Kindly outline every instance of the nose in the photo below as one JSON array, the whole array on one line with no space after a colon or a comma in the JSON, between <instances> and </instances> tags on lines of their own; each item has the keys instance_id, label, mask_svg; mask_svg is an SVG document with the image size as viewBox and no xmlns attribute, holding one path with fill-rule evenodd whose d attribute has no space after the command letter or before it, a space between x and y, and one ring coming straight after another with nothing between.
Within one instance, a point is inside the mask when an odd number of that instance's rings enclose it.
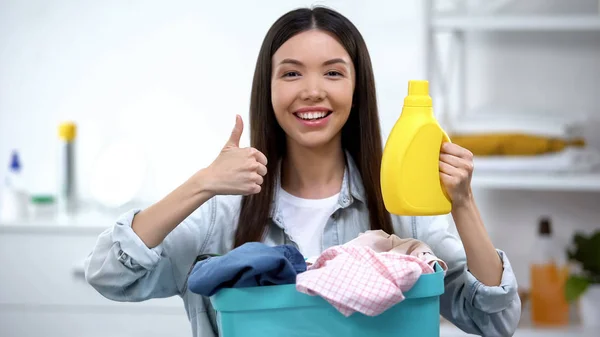
<instances>
[{"instance_id":1,"label":"nose","mask_svg":"<svg viewBox=\"0 0 600 337\"><path fill-rule=\"evenodd\" d=\"M324 100L327 96L326 91L322 89L322 85L318 79L313 79L311 80L306 80L307 84L305 89L300 93L300 98L305 101L312 101L316 102Z\"/></svg>"}]
</instances>

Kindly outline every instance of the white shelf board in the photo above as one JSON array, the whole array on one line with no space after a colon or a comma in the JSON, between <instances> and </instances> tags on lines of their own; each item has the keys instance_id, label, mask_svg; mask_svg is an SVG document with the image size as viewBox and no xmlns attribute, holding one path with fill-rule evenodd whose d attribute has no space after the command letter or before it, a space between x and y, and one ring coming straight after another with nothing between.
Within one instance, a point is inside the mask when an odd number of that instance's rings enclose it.
<instances>
[{"instance_id":1,"label":"white shelf board","mask_svg":"<svg viewBox=\"0 0 600 337\"><path fill-rule=\"evenodd\" d=\"M58 215L52 217L34 218L28 218L10 222L0 221L0 233L25 234L54 234L93 235L97 235L114 225L120 214L89 211L72 216Z\"/></svg>"},{"instance_id":2,"label":"white shelf board","mask_svg":"<svg viewBox=\"0 0 600 337\"><path fill-rule=\"evenodd\" d=\"M431 22L432 27L437 30L460 30L465 31L470 30L474 31L479 30L520 31L600 31L600 15L589 15L535 16L487 16L467 15L461 16L454 15L448 16L434 17Z\"/></svg>"},{"instance_id":3,"label":"white shelf board","mask_svg":"<svg viewBox=\"0 0 600 337\"><path fill-rule=\"evenodd\" d=\"M530 190L578 191L596 192L600 192L600 173L501 173L475 172L472 181L472 186L476 188Z\"/></svg>"},{"instance_id":4,"label":"white shelf board","mask_svg":"<svg viewBox=\"0 0 600 337\"><path fill-rule=\"evenodd\" d=\"M590 337L594 337L598 336L598 331L592 327L574 326L555 328L538 328L527 326L517 327L514 337ZM441 325L440 330L440 337L469 337L474 335L465 333L452 325L447 323Z\"/></svg>"}]
</instances>

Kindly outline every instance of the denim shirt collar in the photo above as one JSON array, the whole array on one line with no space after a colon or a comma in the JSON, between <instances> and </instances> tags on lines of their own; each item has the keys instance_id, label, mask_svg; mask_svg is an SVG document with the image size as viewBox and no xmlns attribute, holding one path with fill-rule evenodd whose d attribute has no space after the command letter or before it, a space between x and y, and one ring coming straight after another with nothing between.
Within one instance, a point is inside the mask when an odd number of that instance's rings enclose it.
<instances>
[{"instance_id":1,"label":"denim shirt collar","mask_svg":"<svg viewBox=\"0 0 600 337\"><path fill-rule=\"evenodd\" d=\"M339 208L345 208L351 205L355 199L360 201L366 204L366 200L362 178L354 160L348 151L345 151L346 167L344 173L341 190L338 201ZM270 215L271 218L277 223L281 222L276 219L281 217L279 209L279 199L278 195L281 185L281 160L280 160L277 167L276 175L275 188Z\"/></svg>"}]
</instances>

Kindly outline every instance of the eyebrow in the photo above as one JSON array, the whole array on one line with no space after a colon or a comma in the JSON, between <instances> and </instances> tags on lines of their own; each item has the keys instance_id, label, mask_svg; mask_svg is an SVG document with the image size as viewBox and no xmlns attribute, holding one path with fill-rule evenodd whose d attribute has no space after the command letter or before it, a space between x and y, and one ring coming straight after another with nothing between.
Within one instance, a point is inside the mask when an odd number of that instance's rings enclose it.
<instances>
[{"instance_id":1,"label":"eyebrow","mask_svg":"<svg viewBox=\"0 0 600 337\"><path fill-rule=\"evenodd\" d=\"M279 65L285 64L289 64L300 65L298 66L304 65L299 61L295 59L286 58L279 63ZM324 62L323 65L330 65L338 63L347 64L347 62L341 58L335 58Z\"/></svg>"}]
</instances>

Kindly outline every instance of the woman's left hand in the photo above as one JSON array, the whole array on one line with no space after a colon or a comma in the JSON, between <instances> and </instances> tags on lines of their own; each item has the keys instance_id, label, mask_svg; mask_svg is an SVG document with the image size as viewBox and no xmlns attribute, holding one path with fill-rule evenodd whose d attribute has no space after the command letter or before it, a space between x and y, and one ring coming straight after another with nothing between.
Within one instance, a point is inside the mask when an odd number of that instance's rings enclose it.
<instances>
[{"instance_id":1,"label":"woman's left hand","mask_svg":"<svg viewBox=\"0 0 600 337\"><path fill-rule=\"evenodd\" d=\"M440 166L440 177L443 185L451 199L453 206L459 206L469 201L472 197L471 187L470 185L474 166L473 163L473 154L468 150L456 144L448 142L444 142L441 147L439 168Z\"/></svg>"}]
</instances>

